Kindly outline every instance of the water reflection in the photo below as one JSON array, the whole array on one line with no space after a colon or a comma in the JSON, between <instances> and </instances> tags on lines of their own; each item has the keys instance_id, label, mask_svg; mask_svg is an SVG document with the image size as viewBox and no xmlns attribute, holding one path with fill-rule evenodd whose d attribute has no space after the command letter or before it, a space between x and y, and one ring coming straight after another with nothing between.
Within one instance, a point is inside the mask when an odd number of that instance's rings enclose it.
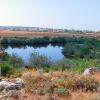
<instances>
[{"instance_id":1,"label":"water reflection","mask_svg":"<svg viewBox=\"0 0 100 100\"><path fill-rule=\"evenodd\" d=\"M54 45L56 46L50 44L48 45L34 46L16 46L18 47L14 46L9 46L5 47L5 52L8 52L6 53L13 55L11 54L15 54L14 53L21 57L24 61L24 62L28 62L29 58L31 53L37 52L38 53L46 56L50 58L51 60L56 61L62 59L64 57L62 53L62 46L58 45Z\"/></svg>"}]
</instances>

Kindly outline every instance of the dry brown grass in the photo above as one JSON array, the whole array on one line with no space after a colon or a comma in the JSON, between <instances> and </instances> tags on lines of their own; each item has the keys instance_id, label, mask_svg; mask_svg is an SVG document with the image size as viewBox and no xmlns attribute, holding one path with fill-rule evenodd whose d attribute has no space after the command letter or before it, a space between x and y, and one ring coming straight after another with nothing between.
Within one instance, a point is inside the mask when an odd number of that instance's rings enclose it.
<instances>
[{"instance_id":1,"label":"dry brown grass","mask_svg":"<svg viewBox=\"0 0 100 100\"><path fill-rule=\"evenodd\" d=\"M96 73L93 75L92 76L93 78L100 82L100 72L99 72L97 73Z\"/></svg>"},{"instance_id":2,"label":"dry brown grass","mask_svg":"<svg viewBox=\"0 0 100 100\"><path fill-rule=\"evenodd\" d=\"M23 99L21 100L40 100L38 99L43 100L100 100L100 93L95 91L95 92L91 90L91 86L92 82L94 84L92 85L97 84L96 82L100 81L98 77L100 76L100 73L97 73L91 76L85 77L82 76L74 73L64 72L55 72L48 74L49 73L44 73L40 75L37 72L33 71L34 72L30 71L33 73L32 76L25 79L26 83L26 85L24 89L24 95L27 97L25 98L23 97L25 96L20 97L25 99ZM85 88L88 88L89 85L90 90L88 91L83 91L77 87L77 79L80 82L85 82L86 86ZM69 94L67 91L63 91L63 92L60 90L59 89L67 89L68 87ZM58 89L59 90L56 94L54 91L56 89ZM44 93L44 89L45 90L47 89L50 91L45 91ZM66 92L68 93L66 96ZM79 83L78 85L80 85ZM66 87L67 85L67 88ZM53 99L50 99L51 98Z\"/></svg>"},{"instance_id":3,"label":"dry brown grass","mask_svg":"<svg viewBox=\"0 0 100 100\"><path fill-rule=\"evenodd\" d=\"M67 35L64 33L57 33L43 32L33 32L19 31L14 31L4 30L0 30L0 36L5 37L29 37L27 38L36 37L62 37Z\"/></svg>"},{"instance_id":4,"label":"dry brown grass","mask_svg":"<svg viewBox=\"0 0 100 100\"><path fill-rule=\"evenodd\" d=\"M95 81L99 81L100 83L100 73L96 73L93 75L84 77L75 73L67 72L58 72L60 71L49 73L51 74L47 73L42 73L42 74L34 70L29 69L31 70L26 70L24 73L30 72L31 74L32 72L31 77L27 77L25 78L24 76L25 83L26 81L25 87L21 90L21 94L19 98L20 99L14 99L10 97L8 100L100 100L100 93L96 91L95 92L93 91L83 91L80 89L75 89L75 91L69 89L69 94L65 95L61 95L63 94L62 93L67 93L65 92L58 91L58 93L61 93L61 94L58 94L50 90L51 88L49 87L55 88L55 87L59 89L62 89L66 87L66 85L71 87L76 85L78 85L74 83L78 80L83 81L84 79L86 83L87 81L90 86L93 83L95 83ZM44 90L49 89L49 91L47 91L43 92L42 90L46 89ZM33 90L37 90L37 92L36 92ZM68 80L65 79L67 78ZM67 84L66 82L67 80Z\"/></svg>"},{"instance_id":5,"label":"dry brown grass","mask_svg":"<svg viewBox=\"0 0 100 100\"><path fill-rule=\"evenodd\" d=\"M10 98L6 100L100 100L100 93L92 93L88 92L90 93L76 92L74 92L70 94L72 95L68 97L59 97L56 95L52 95L46 94L48 95L43 95L29 94L24 94L24 93L19 97L21 98L17 99Z\"/></svg>"},{"instance_id":6,"label":"dry brown grass","mask_svg":"<svg viewBox=\"0 0 100 100\"><path fill-rule=\"evenodd\" d=\"M81 33L83 34L76 33L78 34L74 33L76 34L72 33L73 34L69 33L58 33L44 32L33 32L19 31L14 31L4 30L0 30L0 36L3 37L26 37L30 38L35 37L74 37L72 36L79 37L91 37L89 38L93 37L99 39L100 39L100 33Z\"/></svg>"}]
</instances>

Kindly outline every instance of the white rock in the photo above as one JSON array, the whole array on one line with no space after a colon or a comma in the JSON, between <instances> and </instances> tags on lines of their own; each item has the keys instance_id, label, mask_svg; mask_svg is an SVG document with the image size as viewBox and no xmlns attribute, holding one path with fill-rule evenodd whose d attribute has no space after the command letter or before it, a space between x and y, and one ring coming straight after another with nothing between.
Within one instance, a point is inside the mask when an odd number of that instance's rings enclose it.
<instances>
[{"instance_id":1,"label":"white rock","mask_svg":"<svg viewBox=\"0 0 100 100\"><path fill-rule=\"evenodd\" d=\"M10 90L20 90L22 87L22 82L19 83L20 84L11 82L5 81L1 81L0 84L0 88L1 92L3 90L9 91ZM18 80L16 81L18 82Z\"/></svg>"},{"instance_id":2,"label":"white rock","mask_svg":"<svg viewBox=\"0 0 100 100\"><path fill-rule=\"evenodd\" d=\"M85 69L85 72L84 70L83 75L90 75L94 73L95 72L99 72L100 70L100 69L93 67L94 68L89 68Z\"/></svg>"},{"instance_id":3,"label":"white rock","mask_svg":"<svg viewBox=\"0 0 100 100\"><path fill-rule=\"evenodd\" d=\"M19 78L16 78L15 83L21 85L22 87L24 83L23 79Z\"/></svg>"},{"instance_id":4,"label":"white rock","mask_svg":"<svg viewBox=\"0 0 100 100\"><path fill-rule=\"evenodd\" d=\"M3 90L8 84L8 82L6 81L1 81L0 84L0 90Z\"/></svg>"},{"instance_id":5,"label":"white rock","mask_svg":"<svg viewBox=\"0 0 100 100\"><path fill-rule=\"evenodd\" d=\"M91 75L92 73L92 68L88 68L84 70L86 71L83 72L83 75Z\"/></svg>"}]
</instances>

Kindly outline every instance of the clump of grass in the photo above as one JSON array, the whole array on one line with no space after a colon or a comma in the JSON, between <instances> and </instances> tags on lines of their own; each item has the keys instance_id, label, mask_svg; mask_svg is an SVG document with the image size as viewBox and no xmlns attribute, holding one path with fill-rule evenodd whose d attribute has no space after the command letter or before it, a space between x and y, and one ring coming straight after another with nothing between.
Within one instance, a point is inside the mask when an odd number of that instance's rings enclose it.
<instances>
[{"instance_id":1,"label":"clump of grass","mask_svg":"<svg viewBox=\"0 0 100 100\"><path fill-rule=\"evenodd\" d=\"M92 78L90 77L81 77L75 82L77 83L75 83L78 89L81 89L87 91L97 91L97 90L99 86L99 82L98 82Z\"/></svg>"},{"instance_id":2,"label":"clump of grass","mask_svg":"<svg viewBox=\"0 0 100 100\"><path fill-rule=\"evenodd\" d=\"M69 96L70 93L69 93L68 89L64 88L55 88L54 90L54 94L55 93L59 96Z\"/></svg>"},{"instance_id":3,"label":"clump of grass","mask_svg":"<svg viewBox=\"0 0 100 100\"><path fill-rule=\"evenodd\" d=\"M20 73L16 72L14 74L10 75L10 78L17 78L22 76L22 73L18 72Z\"/></svg>"},{"instance_id":4,"label":"clump of grass","mask_svg":"<svg viewBox=\"0 0 100 100\"><path fill-rule=\"evenodd\" d=\"M37 72L36 75L32 75L27 77L28 76L24 77L24 80L26 84L25 85L26 87L25 88L26 92L33 92L34 87L36 89L41 87L41 88L45 87L45 82L46 82L50 79L48 78L47 78L43 75L39 75Z\"/></svg>"},{"instance_id":5,"label":"clump of grass","mask_svg":"<svg viewBox=\"0 0 100 100\"><path fill-rule=\"evenodd\" d=\"M53 87L55 88L66 87L65 80L63 79L55 79L53 82Z\"/></svg>"},{"instance_id":6,"label":"clump of grass","mask_svg":"<svg viewBox=\"0 0 100 100\"><path fill-rule=\"evenodd\" d=\"M0 74L3 76L8 76L12 74L13 74L13 68L7 63L2 63L4 64L0 64Z\"/></svg>"}]
</instances>

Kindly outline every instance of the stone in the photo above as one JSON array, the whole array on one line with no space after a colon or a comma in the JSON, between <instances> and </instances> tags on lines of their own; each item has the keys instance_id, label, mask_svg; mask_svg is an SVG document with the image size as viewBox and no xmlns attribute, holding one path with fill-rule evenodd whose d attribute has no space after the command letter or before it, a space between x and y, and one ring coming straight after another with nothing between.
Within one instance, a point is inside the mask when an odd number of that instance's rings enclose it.
<instances>
[{"instance_id":1,"label":"stone","mask_svg":"<svg viewBox=\"0 0 100 100\"><path fill-rule=\"evenodd\" d=\"M14 82L5 81L1 81L0 84L0 91L4 90L5 88L6 91L13 90L20 90L22 88L23 82L21 79L16 79L16 80L15 84Z\"/></svg>"},{"instance_id":2,"label":"stone","mask_svg":"<svg viewBox=\"0 0 100 100\"><path fill-rule=\"evenodd\" d=\"M91 73L91 68L89 68L85 69L85 71L83 73L83 75L90 75Z\"/></svg>"},{"instance_id":3,"label":"stone","mask_svg":"<svg viewBox=\"0 0 100 100\"><path fill-rule=\"evenodd\" d=\"M19 78L16 78L15 82L16 84L21 86L21 88L24 84L24 83L23 79Z\"/></svg>"},{"instance_id":4,"label":"stone","mask_svg":"<svg viewBox=\"0 0 100 100\"><path fill-rule=\"evenodd\" d=\"M17 84L13 83L10 84L5 87L6 92L7 91L14 90L20 90L21 88L21 86Z\"/></svg>"},{"instance_id":5,"label":"stone","mask_svg":"<svg viewBox=\"0 0 100 100\"><path fill-rule=\"evenodd\" d=\"M8 84L8 82L6 81L1 81L0 84L0 90L1 92L4 88L5 90L5 88Z\"/></svg>"},{"instance_id":6,"label":"stone","mask_svg":"<svg viewBox=\"0 0 100 100\"><path fill-rule=\"evenodd\" d=\"M93 67L94 68L89 68L85 69L85 72L84 70L83 75L91 75L95 73L95 72L99 72L100 70L100 69Z\"/></svg>"}]
</instances>

